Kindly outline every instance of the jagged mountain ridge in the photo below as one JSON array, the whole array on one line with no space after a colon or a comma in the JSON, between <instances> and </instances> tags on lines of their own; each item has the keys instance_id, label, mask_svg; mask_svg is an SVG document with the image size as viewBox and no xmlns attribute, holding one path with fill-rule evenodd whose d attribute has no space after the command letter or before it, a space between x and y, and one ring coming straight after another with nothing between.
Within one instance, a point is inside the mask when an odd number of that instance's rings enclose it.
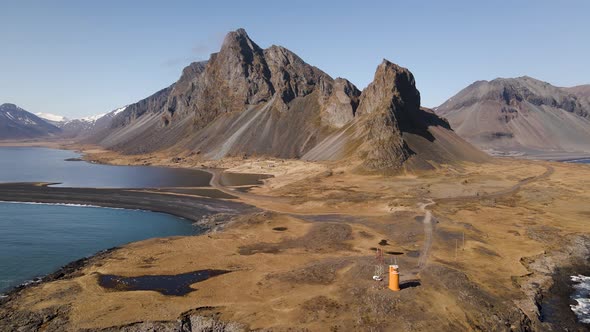
<instances>
[{"instance_id":1,"label":"jagged mountain ridge","mask_svg":"<svg viewBox=\"0 0 590 332\"><path fill-rule=\"evenodd\" d=\"M293 53L279 46L272 46L263 50L249 38L245 31L240 29L227 35L219 52L212 55L209 61L194 63L186 68L178 82L135 104L130 105L123 115L114 121L112 131L99 142L105 146L128 153L140 153L179 146L190 149L202 151L208 158L217 159L228 155L247 154L268 154L280 157L299 157L332 128L337 128L352 119L360 92L349 82L343 79L334 79L315 67L309 65Z\"/></svg>"},{"instance_id":2,"label":"jagged mountain ridge","mask_svg":"<svg viewBox=\"0 0 590 332\"><path fill-rule=\"evenodd\" d=\"M107 113L76 119L66 121L58 125L63 131L62 136L66 137L82 139L96 135L110 128L115 117L125 110L127 106L123 106Z\"/></svg>"},{"instance_id":3,"label":"jagged mountain ridge","mask_svg":"<svg viewBox=\"0 0 590 332\"><path fill-rule=\"evenodd\" d=\"M126 109L126 106L122 107L106 113L90 116L74 119L69 119L63 116L49 113L36 113L37 116L61 129L60 138L73 138L82 139L86 137L94 135L109 128L110 128L112 120L120 113Z\"/></svg>"},{"instance_id":4,"label":"jagged mountain ridge","mask_svg":"<svg viewBox=\"0 0 590 332\"><path fill-rule=\"evenodd\" d=\"M590 99L583 94L585 88L560 88L526 76L517 78L501 78L490 81L477 81L461 91L436 109L438 114L448 119L453 129L461 136L476 146L494 153L514 153L537 154L563 152L590 152Z\"/></svg>"},{"instance_id":5,"label":"jagged mountain ridge","mask_svg":"<svg viewBox=\"0 0 590 332\"><path fill-rule=\"evenodd\" d=\"M59 128L39 117L13 104L6 103L1 105L0 106L0 139L6 140L39 138L41 137L54 136L62 132Z\"/></svg>"},{"instance_id":6,"label":"jagged mountain ridge","mask_svg":"<svg viewBox=\"0 0 590 332\"><path fill-rule=\"evenodd\" d=\"M411 169L430 169L441 163L452 163L458 161L473 161L480 162L488 159L484 154L457 136L450 128L449 124L431 111L420 106L420 95L415 86L415 81L411 72L384 59L376 71L374 80L362 93L355 118L348 126L332 134L302 157L308 160L338 160L353 156L362 162L362 170L397 170L402 168Z\"/></svg>"},{"instance_id":7,"label":"jagged mountain ridge","mask_svg":"<svg viewBox=\"0 0 590 332\"><path fill-rule=\"evenodd\" d=\"M590 84L586 84L588 85L582 85L571 87L562 88L562 91L563 90L575 96L583 107L584 107L586 111L590 111Z\"/></svg>"},{"instance_id":8,"label":"jagged mountain ridge","mask_svg":"<svg viewBox=\"0 0 590 332\"><path fill-rule=\"evenodd\" d=\"M242 28L227 35L219 52L211 55L208 61L194 63L185 68L179 80L170 86L139 102L129 105L125 111L113 119L111 127L90 139L105 147L129 154L138 154L164 150L173 153L194 152L206 159L218 159L230 156L253 155L320 160L350 159L361 162L361 168L369 170L400 169L408 165L430 168L433 164L463 160L482 161L486 156L452 133L447 124L430 111L420 108L420 99L412 74L406 69L385 61L378 67L374 82L361 93L353 84L342 78L334 79L319 69L306 63L286 48L275 46L263 49L251 40Z\"/></svg>"}]
</instances>

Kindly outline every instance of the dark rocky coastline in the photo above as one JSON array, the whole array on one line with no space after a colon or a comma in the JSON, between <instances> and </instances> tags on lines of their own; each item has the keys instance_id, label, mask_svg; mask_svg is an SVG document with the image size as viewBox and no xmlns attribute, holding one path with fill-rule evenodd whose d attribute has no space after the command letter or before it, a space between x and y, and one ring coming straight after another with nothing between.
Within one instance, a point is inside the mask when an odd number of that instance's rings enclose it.
<instances>
[{"instance_id":1,"label":"dark rocky coastline","mask_svg":"<svg viewBox=\"0 0 590 332\"><path fill-rule=\"evenodd\" d=\"M68 188L49 187L47 183L9 183L0 185L0 201L23 202L34 202L56 204L72 204L95 205L103 207L134 209L139 209L171 214L188 220L197 224L207 230L221 228L220 222L227 222L237 214L258 212L257 208L241 203L224 199L216 199L205 197L190 197L173 195L174 189L168 189L166 193L120 189ZM18 297L24 291L48 282L73 278L80 275L81 271L86 267L100 262L119 248L115 247L98 252L94 255L76 260L45 276L17 286L0 296L0 320L6 324L0 324L1 328L19 328L23 330L38 330L44 327L50 327L54 330L59 330L67 325L67 317L70 309L67 305L49 308L40 313L36 312L22 311L11 307L12 300ZM233 330L235 326L221 322L214 317L191 314L187 314L181 321L184 330L190 331L191 322L195 326L221 326ZM148 325L155 328L159 324L174 326L178 322L160 322L153 326L149 323L133 324L124 328L130 331L141 331Z\"/></svg>"},{"instance_id":2,"label":"dark rocky coastline","mask_svg":"<svg viewBox=\"0 0 590 332\"><path fill-rule=\"evenodd\" d=\"M72 188L50 187L46 184L40 183L9 183L0 185L0 201L13 202L36 202L40 203L94 205L104 207L147 210L149 211L165 213L186 219L196 223L206 216L222 213L229 214L245 213L258 211L258 209L236 201L224 199L217 199L201 196L186 196L186 189L180 189L179 195L175 195L175 189L167 189L163 192L158 189L113 189L91 188ZM210 192L209 194L218 196L222 194ZM208 194L205 190L198 194ZM215 189L206 189L211 192Z\"/></svg>"},{"instance_id":3,"label":"dark rocky coastline","mask_svg":"<svg viewBox=\"0 0 590 332\"><path fill-rule=\"evenodd\" d=\"M576 316L569 306L577 303L570 298L574 291L571 276L580 274L585 275L590 275L590 258L584 262L580 262L577 264L560 267L557 267L552 274L553 285L546 291L542 295L542 299L540 302L541 318L544 323L548 323L555 327L558 327L565 331L590 331L590 324L586 324L579 322Z\"/></svg>"}]
</instances>

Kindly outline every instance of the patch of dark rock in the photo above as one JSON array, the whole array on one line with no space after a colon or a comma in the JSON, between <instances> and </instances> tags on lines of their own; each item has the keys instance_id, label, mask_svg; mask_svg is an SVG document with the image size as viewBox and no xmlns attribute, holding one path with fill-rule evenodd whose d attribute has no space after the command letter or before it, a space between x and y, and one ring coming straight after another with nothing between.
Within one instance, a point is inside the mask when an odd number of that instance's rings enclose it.
<instances>
[{"instance_id":1,"label":"patch of dark rock","mask_svg":"<svg viewBox=\"0 0 590 332\"><path fill-rule=\"evenodd\" d=\"M172 189L159 189L156 191L162 192L179 193L183 194L196 195L210 198L233 199L237 198L237 197L226 193L216 189L206 188L176 188Z\"/></svg>"},{"instance_id":2,"label":"patch of dark rock","mask_svg":"<svg viewBox=\"0 0 590 332\"><path fill-rule=\"evenodd\" d=\"M213 230L218 230L222 228L230 222L234 217L233 215L225 213L216 213L218 214L205 215L201 217L201 219L192 224L200 227L205 228Z\"/></svg>"},{"instance_id":3,"label":"patch of dark rock","mask_svg":"<svg viewBox=\"0 0 590 332\"><path fill-rule=\"evenodd\" d=\"M253 226L260 225L264 223L268 222L268 220L274 218L277 214L272 212L267 211L258 212L247 214L243 214L234 218L233 222L237 225L246 226Z\"/></svg>"},{"instance_id":4,"label":"patch of dark rock","mask_svg":"<svg viewBox=\"0 0 590 332\"><path fill-rule=\"evenodd\" d=\"M256 186L240 186L242 187L237 187L233 189L237 191L239 192L246 193L247 193L253 188L258 187Z\"/></svg>"},{"instance_id":5,"label":"patch of dark rock","mask_svg":"<svg viewBox=\"0 0 590 332\"><path fill-rule=\"evenodd\" d=\"M65 161L83 161L83 159L79 158L69 158L65 159Z\"/></svg>"},{"instance_id":6,"label":"patch of dark rock","mask_svg":"<svg viewBox=\"0 0 590 332\"><path fill-rule=\"evenodd\" d=\"M273 177L272 175L262 174L233 173L222 172L220 176L220 183L225 186L245 186L258 185L263 183L262 180Z\"/></svg>"},{"instance_id":7,"label":"patch of dark rock","mask_svg":"<svg viewBox=\"0 0 590 332\"><path fill-rule=\"evenodd\" d=\"M549 289L543 293L542 298L539 304L541 316L541 321L552 326L554 331L586 331L590 330L590 324L584 324L578 321L576 316L570 308L570 305L574 305L578 303L570 298L574 291L573 282L570 276L579 275L590 275L590 260L585 264L581 264L556 268L552 274L553 284Z\"/></svg>"},{"instance_id":8,"label":"patch of dark rock","mask_svg":"<svg viewBox=\"0 0 590 332\"><path fill-rule=\"evenodd\" d=\"M260 253L271 254L277 254L281 251L279 247L275 245L271 244L263 243L258 243L260 244L255 244L246 246L239 248L238 253L241 255L252 255Z\"/></svg>"},{"instance_id":9,"label":"patch of dark rock","mask_svg":"<svg viewBox=\"0 0 590 332\"><path fill-rule=\"evenodd\" d=\"M61 305L57 306L52 306L36 311L29 311L28 309L9 306L0 307L0 331L66 331L68 323L68 316L71 309L69 305Z\"/></svg>"},{"instance_id":10,"label":"patch of dark rock","mask_svg":"<svg viewBox=\"0 0 590 332\"><path fill-rule=\"evenodd\" d=\"M189 286L191 285L206 280L210 278L232 272L224 270L200 270L182 274L174 275L149 275L133 277L126 277L114 275L99 275L98 280L99 285L104 288L119 291L139 291L143 290L152 291L156 291L164 295L171 296L182 296L197 290Z\"/></svg>"},{"instance_id":11,"label":"patch of dark rock","mask_svg":"<svg viewBox=\"0 0 590 332\"><path fill-rule=\"evenodd\" d=\"M322 295L310 299L303 303L302 307L304 314L301 320L304 322L308 322L319 321L326 319L332 318L336 318L340 312L340 311L343 306L338 302L334 300Z\"/></svg>"},{"instance_id":12,"label":"patch of dark rock","mask_svg":"<svg viewBox=\"0 0 590 332\"><path fill-rule=\"evenodd\" d=\"M494 132L487 135L487 136L490 140L507 138L511 138L513 137L513 133L505 132ZM505 121L508 122L509 120Z\"/></svg>"},{"instance_id":13,"label":"patch of dark rock","mask_svg":"<svg viewBox=\"0 0 590 332\"><path fill-rule=\"evenodd\" d=\"M474 248L474 251L486 256L490 256L501 257L499 254L494 251L487 248L480 246L478 246Z\"/></svg>"},{"instance_id":14,"label":"patch of dark rock","mask_svg":"<svg viewBox=\"0 0 590 332\"><path fill-rule=\"evenodd\" d=\"M359 234L362 237L368 239L373 239L374 237L373 235L365 231L360 231Z\"/></svg>"},{"instance_id":15,"label":"patch of dark rock","mask_svg":"<svg viewBox=\"0 0 590 332\"><path fill-rule=\"evenodd\" d=\"M276 231L282 231L280 232L285 231L289 228L285 227L274 227L273 230Z\"/></svg>"},{"instance_id":16,"label":"patch of dark rock","mask_svg":"<svg viewBox=\"0 0 590 332\"><path fill-rule=\"evenodd\" d=\"M544 226L534 226L526 228L526 234L530 239L544 243L552 243L558 241L560 238L559 234L560 232L558 228L542 225Z\"/></svg>"},{"instance_id":17,"label":"patch of dark rock","mask_svg":"<svg viewBox=\"0 0 590 332\"><path fill-rule=\"evenodd\" d=\"M385 253L389 255L401 255L405 254L403 252L393 251L386 251Z\"/></svg>"},{"instance_id":18,"label":"patch of dark rock","mask_svg":"<svg viewBox=\"0 0 590 332\"><path fill-rule=\"evenodd\" d=\"M472 232L479 234L483 234L484 233L471 224L463 222L458 222L456 223L460 225L464 228Z\"/></svg>"},{"instance_id":19,"label":"patch of dark rock","mask_svg":"<svg viewBox=\"0 0 590 332\"><path fill-rule=\"evenodd\" d=\"M430 264L421 273L421 283L435 289L443 289L454 297L459 308L463 311L473 330L498 331L506 330L519 331L533 331L529 317L510 301L505 301L496 294L490 293L469 279L466 274L457 269L435 264Z\"/></svg>"},{"instance_id":20,"label":"patch of dark rock","mask_svg":"<svg viewBox=\"0 0 590 332\"><path fill-rule=\"evenodd\" d=\"M388 245L388 241L384 239L383 239L378 243L380 246L384 246Z\"/></svg>"},{"instance_id":21,"label":"patch of dark rock","mask_svg":"<svg viewBox=\"0 0 590 332\"><path fill-rule=\"evenodd\" d=\"M146 331L171 332L189 332L204 331L227 332L239 332L247 330L244 325L234 322L226 322L221 319L221 314L213 307L198 307L182 314L176 320L168 321L149 321L137 322L124 325L111 327L103 329L85 329L80 332L142 332Z\"/></svg>"}]
</instances>

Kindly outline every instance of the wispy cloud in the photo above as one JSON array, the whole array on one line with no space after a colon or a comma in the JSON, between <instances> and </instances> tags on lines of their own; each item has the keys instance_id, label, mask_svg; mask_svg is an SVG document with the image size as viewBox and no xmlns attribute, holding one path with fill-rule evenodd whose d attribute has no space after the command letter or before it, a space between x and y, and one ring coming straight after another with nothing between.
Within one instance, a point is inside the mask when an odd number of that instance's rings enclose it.
<instances>
[{"instance_id":1,"label":"wispy cloud","mask_svg":"<svg viewBox=\"0 0 590 332\"><path fill-rule=\"evenodd\" d=\"M196 61L207 59L211 53L217 52L222 42L224 37L224 33L217 32L208 35L207 37L194 43L190 49L190 55L185 56L171 59L165 61L162 65L165 67L176 67L179 65L185 65L191 62Z\"/></svg>"},{"instance_id":2,"label":"wispy cloud","mask_svg":"<svg viewBox=\"0 0 590 332\"><path fill-rule=\"evenodd\" d=\"M192 48L192 52L196 55L208 55L218 50L225 36L225 34L221 32L217 32L208 35L205 39L198 42Z\"/></svg>"},{"instance_id":3,"label":"wispy cloud","mask_svg":"<svg viewBox=\"0 0 590 332\"><path fill-rule=\"evenodd\" d=\"M183 57L181 58L175 58L167 60L162 63L162 66L167 67L176 67L179 65L186 65L193 61L195 61L195 58L193 57Z\"/></svg>"}]
</instances>

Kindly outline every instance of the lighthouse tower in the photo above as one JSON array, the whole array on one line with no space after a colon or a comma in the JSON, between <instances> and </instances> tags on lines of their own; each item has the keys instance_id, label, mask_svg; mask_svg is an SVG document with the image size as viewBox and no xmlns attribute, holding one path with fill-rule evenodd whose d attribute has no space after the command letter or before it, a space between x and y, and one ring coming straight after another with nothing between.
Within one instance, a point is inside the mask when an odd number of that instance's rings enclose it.
<instances>
[{"instance_id":1,"label":"lighthouse tower","mask_svg":"<svg viewBox=\"0 0 590 332\"><path fill-rule=\"evenodd\" d=\"M389 268L389 289L393 291L400 291L399 282L399 276L398 265L390 265Z\"/></svg>"}]
</instances>

